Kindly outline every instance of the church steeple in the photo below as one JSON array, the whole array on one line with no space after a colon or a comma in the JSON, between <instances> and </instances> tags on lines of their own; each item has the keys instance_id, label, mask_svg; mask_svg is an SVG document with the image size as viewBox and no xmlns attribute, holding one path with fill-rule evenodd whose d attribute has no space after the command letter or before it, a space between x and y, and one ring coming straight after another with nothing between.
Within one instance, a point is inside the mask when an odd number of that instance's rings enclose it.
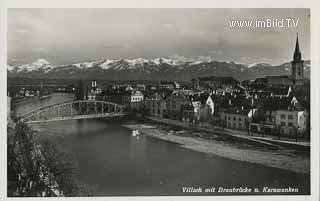
<instances>
[{"instance_id":1,"label":"church steeple","mask_svg":"<svg viewBox=\"0 0 320 201\"><path fill-rule=\"evenodd\" d=\"M298 34L297 32L296 44L294 54L293 61L298 62L302 61L301 60L301 54L299 46Z\"/></svg>"},{"instance_id":2,"label":"church steeple","mask_svg":"<svg viewBox=\"0 0 320 201\"><path fill-rule=\"evenodd\" d=\"M297 35L295 49L294 53L293 60L291 63L292 71L292 80L294 85L303 85L304 83L304 64L303 66L304 61L302 60L301 59L301 54L299 46L298 33Z\"/></svg>"}]
</instances>

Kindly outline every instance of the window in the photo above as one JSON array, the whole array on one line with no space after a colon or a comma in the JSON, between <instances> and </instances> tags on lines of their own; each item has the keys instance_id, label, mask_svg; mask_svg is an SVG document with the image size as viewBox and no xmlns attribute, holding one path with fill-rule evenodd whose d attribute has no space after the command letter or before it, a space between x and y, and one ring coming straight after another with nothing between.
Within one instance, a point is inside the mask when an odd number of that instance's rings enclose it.
<instances>
[{"instance_id":1,"label":"window","mask_svg":"<svg viewBox=\"0 0 320 201\"><path fill-rule=\"evenodd\" d=\"M293 127L293 123L291 122L289 122L288 125L289 127Z\"/></svg>"},{"instance_id":2,"label":"window","mask_svg":"<svg viewBox=\"0 0 320 201\"><path fill-rule=\"evenodd\" d=\"M238 124L239 128L242 128L242 124L240 123Z\"/></svg>"},{"instance_id":3,"label":"window","mask_svg":"<svg viewBox=\"0 0 320 201\"><path fill-rule=\"evenodd\" d=\"M291 119L292 121L293 117L292 115L288 115L288 119Z\"/></svg>"},{"instance_id":4,"label":"window","mask_svg":"<svg viewBox=\"0 0 320 201\"><path fill-rule=\"evenodd\" d=\"M281 114L281 119L285 119L286 118L285 114Z\"/></svg>"},{"instance_id":5,"label":"window","mask_svg":"<svg viewBox=\"0 0 320 201\"><path fill-rule=\"evenodd\" d=\"M239 117L239 119L237 120L241 121L243 120Z\"/></svg>"},{"instance_id":6,"label":"window","mask_svg":"<svg viewBox=\"0 0 320 201\"><path fill-rule=\"evenodd\" d=\"M233 120L236 121L236 117L234 117Z\"/></svg>"},{"instance_id":7,"label":"window","mask_svg":"<svg viewBox=\"0 0 320 201\"><path fill-rule=\"evenodd\" d=\"M228 116L228 120L232 119L230 118L232 117Z\"/></svg>"},{"instance_id":8,"label":"window","mask_svg":"<svg viewBox=\"0 0 320 201\"><path fill-rule=\"evenodd\" d=\"M285 122L281 122L281 126L285 126L286 125Z\"/></svg>"}]
</instances>

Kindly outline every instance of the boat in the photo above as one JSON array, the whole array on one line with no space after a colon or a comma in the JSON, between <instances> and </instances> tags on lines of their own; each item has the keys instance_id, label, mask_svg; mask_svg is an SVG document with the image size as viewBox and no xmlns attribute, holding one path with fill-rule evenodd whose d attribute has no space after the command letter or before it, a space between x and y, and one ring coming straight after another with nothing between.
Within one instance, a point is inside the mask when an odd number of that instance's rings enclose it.
<instances>
[{"instance_id":1,"label":"boat","mask_svg":"<svg viewBox=\"0 0 320 201\"><path fill-rule=\"evenodd\" d=\"M140 135L140 132L137 130L132 130L132 136L136 136Z\"/></svg>"},{"instance_id":2,"label":"boat","mask_svg":"<svg viewBox=\"0 0 320 201\"><path fill-rule=\"evenodd\" d=\"M137 135L136 130L133 130L132 132L132 136L136 136Z\"/></svg>"}]
</instances>

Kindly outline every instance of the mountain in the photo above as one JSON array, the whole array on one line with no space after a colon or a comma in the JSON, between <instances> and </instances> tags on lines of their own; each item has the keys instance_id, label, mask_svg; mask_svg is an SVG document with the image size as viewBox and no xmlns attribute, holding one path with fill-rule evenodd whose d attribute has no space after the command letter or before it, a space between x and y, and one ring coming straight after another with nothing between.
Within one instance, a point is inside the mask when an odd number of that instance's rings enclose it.
<instances>
[{"instance_id":1,"label":"mountain","mask_svg":"<svg viewBox=\"0 0 320 201\"><path fill-rule=\"evenodd\" d=\"M11 72L22 73L29 73L35 71L46 73L50 72L54 67L54 66L49 63L49 62L44 59L39 59L30 64L26 64L18 66L13 66L9 64L8 66L8 70Z\"/></svg>"},{"instance_id":2,"label":"mountain","mask_svg":"<svg viewBox=\"0 0 320 201\"><path fill-rule=\"evenodd\" d=\"M283 64L273 66L269 64L257 64L247 69L241 76L244 79L254 79L260 77L269 76L286 75L290 75L291 73L291 64L292 63L288 62ZM310 78L310 60L308 60L304 62L304 74L306 78Z\"/></svg>"},{"instance_id":3,"label":"mountain","mask_svg":"<svg viewBox=\"0 0 320 201\"><path fill-rule=\"evenodd\" d=\"M231 76L239 80L253 79L270 75L289 75L291 72L291 66L290 62L275 66L265 63L256 63L250 65L227 61L228 62L216 61L185 61L163 58L148 59L140 58L135 59L117 59L111 60L107 59L55 66L44 59L40 59L30 64L26 64L18 66L7 65L8 77L42 78L66 78L70 79L75 78L102 79L117 80L175 80L188 81L196 77L212 75L219 76ZM304 66L305 70L305 76L310 77L310 61L306 61Z\"/></svg>"}]
</instances>

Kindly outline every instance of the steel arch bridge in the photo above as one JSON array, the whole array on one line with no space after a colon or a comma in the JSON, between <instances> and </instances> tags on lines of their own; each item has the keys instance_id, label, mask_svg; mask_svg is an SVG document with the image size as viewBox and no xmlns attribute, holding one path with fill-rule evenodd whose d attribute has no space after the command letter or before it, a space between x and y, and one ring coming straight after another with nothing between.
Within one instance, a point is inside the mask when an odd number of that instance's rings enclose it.
<instances>
[{"instance_id":1,"label":"steel arch bridge","mask_svg":"<svg viewBox=\"0 0 320 201\"><path fill-rule=\"evenodd\" d=\"M102 101L78 100L80 101L76 101L54 104L39 108L22 115L21 118L24 122L29 123L40 123L53 121L70 120L80 119L99 118L112 117L121 116L125 115L124 111L124 106L115 103Z\"/></svg>"}]
</instances>

